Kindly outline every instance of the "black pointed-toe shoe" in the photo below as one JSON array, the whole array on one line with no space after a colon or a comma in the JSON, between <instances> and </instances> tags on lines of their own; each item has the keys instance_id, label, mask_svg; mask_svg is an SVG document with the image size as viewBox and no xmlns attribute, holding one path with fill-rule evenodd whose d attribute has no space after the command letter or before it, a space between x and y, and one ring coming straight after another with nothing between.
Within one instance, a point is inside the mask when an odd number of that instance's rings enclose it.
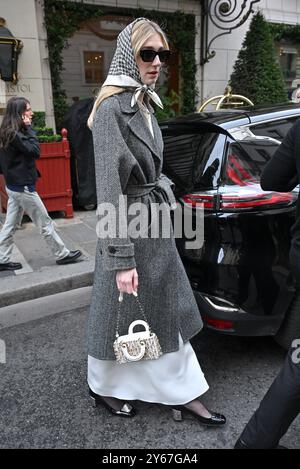
<instances>
[{"instance_id":1,"label":"black pointed-toe shoe","mask_svg":"<svg viewBox=\"0 0 300 469\"><path fill-rule=\"evenodd\" d=\"M78 258L82 256L82 252L79 250L75 250L77 251L70 251L69 255L68 255L61 259L56 260L56 264L61 265L69 264L75 262Z\"/></svg>"},{"instance_id":2,"label":"black pointed-toe shoe","mask_svg":"<svg viewBox=\"0 0 300 469\"><path fill-rule=\"evenodd\" d=\"M183 412L186 412L192 415L198 420L200 424L207 426L221 426L225 424L226 422L226 418L222 414L211 412L211 417L207 418L202 416L187 408L183 405L179 406L176 406L172 408L172 415L174 420L177 421L182 421L183 419Z\"/></svg>"},{"instance_id":3,"label":"black pointed-toe shoe","mask_svg":"<svg viewBox=\"0 0 300 469\"><path fill-rule=\"evenodd\" d=\"M99 404L105 407L111 414L118 416L127 418L131 418L135 416L136 412L133 406L132 406L127 402L125 402L121 409L117 410L110 406L105 400L105 398L95 393L89 388L89 395L91 399L93 407L97 407Z\"/></svg>"},{"instance_id":4,"label":"black pointed-toe shoe","mask_svg":"<svg viewBox=\"0 0 300 469\"><path fill-rule=\"evenodd\" d=\"M0 271L6 271L4 270L12 271L22 269L22 264L20 263L9 262L7 263L0 263Z\"/></svg>"}]
</instances>

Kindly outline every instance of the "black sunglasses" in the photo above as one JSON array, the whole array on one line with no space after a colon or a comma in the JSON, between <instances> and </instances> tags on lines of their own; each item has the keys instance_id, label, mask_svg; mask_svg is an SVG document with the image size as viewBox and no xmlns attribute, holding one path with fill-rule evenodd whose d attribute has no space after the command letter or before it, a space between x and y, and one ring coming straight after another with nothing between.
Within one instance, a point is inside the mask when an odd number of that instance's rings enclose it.
<instances>
[{"instance_id":1,"label":"black sunglasses","mask_svg":"<svg viewBox=\"0 0 300 469\"><path fill-rule=\"evenodd\" d=\"M163 50L157 51L150 49L142 49L140 52L140 57L142 58L143 62L153 62L157 54L159 56L159 60L163 63L168 61L171 55L171 51L169 50Z\"/></svg>"}]
</instances>

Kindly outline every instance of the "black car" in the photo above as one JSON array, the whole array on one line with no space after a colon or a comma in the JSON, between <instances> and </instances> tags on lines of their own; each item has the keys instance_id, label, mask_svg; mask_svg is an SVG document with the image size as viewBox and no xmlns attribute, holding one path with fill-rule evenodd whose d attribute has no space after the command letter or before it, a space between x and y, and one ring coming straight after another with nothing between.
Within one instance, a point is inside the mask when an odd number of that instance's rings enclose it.
<instances>
[{"instance_id":1,"label":"black car","mask_svg":"<svg viewBox=\"0 0 300 469\"><path fill-rule=\"evenodd\" d=\"M285 347L289 346L293 338L300 338L300 315L298 311L300 302L289 267L290 230L294 222L298 188L288 193L263 192L259 183L263 169L292 125L300 116L300 105L287 104L269 108L253 108L202 113L197 113L168 120L161 123L165 147L163 172L175 182L175 194L180 205L190 209L194 218L199 210L204 210L204 241L202 246L196 249L187 249L186 244L187 239L184 235L175 239L206 327L219 332L247 336L272 335Z\"/></svg>"}]
</instances>

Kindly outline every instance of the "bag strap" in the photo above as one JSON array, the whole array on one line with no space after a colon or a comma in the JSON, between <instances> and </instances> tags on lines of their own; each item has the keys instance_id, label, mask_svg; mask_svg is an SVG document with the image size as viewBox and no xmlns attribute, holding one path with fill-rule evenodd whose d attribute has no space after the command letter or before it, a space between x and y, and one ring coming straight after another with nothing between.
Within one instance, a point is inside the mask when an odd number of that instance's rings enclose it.
<instances>
[{"instance_id":1,"label":"bag strap","mask_svg":"<svg viewBox=\"0 0 300 469\"><path fill-rule=\"evenodd\" d=\"M116 338L120 337L119 336L119 325L121 310L121 304L123 301L123 294L124 293L120 292L118 300L118 310L117 319L116 334ZM143 317L148 324L149 326L148 320L145 314L144 309L141 304L139 300L138 295L136 292L133 292L133 296L134 296L136 300L141 313ZM150 325L149 328L150 330Z\"/></svg>"}]
</instances>

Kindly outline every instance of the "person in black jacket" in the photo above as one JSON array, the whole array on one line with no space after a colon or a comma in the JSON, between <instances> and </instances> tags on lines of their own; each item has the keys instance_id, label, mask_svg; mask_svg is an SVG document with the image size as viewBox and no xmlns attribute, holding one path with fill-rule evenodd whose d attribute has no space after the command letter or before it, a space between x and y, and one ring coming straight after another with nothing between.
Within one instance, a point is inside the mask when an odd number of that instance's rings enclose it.
<instances>
[{"instance_id":1,"label":"person in black jacket","mask_svg":"<svg viewBox=\"0 0 300 469\"><path fill-rule=\"evenodd\" d=\"M300 336L292 343L283 366L281 370L261 402L259 407L249 421L235 445L235 449L267 449L280 448L279 441L286 432L293 421L300 412ZM261 179L261 186L263 190L269 191L288 192L295 188L300 183L300 120L298 120L290 130L274 155L263 171ZM299 192L297 208L296 221L291 230L290 266L298 288L300 284L300 194Z\"/></svg>"},{"instance_id":2,"label":"person in black jacket","mask_svg":"<svg viewBox=\"0 0 300 469\"><path fill-rule=\"evenodd\" d=\"M13 97L8 101L6 111L0 129L0 171L4 176L8 198L7 214L5 222L0 233L0 271L21 269L23 265L10 261L13 245L13 236L23 211L27 213L38 228L50 247L57 260L57 264L65 264L73 262L82 255L81 250L69 251L54 229L53 221L49 216L43 203L35 189L35 185L39 174L35 164L40 155L39 143L34 132L31 128L31 124L33 113L28 100L21 97Z\"/></svg>"}]
</instances>

